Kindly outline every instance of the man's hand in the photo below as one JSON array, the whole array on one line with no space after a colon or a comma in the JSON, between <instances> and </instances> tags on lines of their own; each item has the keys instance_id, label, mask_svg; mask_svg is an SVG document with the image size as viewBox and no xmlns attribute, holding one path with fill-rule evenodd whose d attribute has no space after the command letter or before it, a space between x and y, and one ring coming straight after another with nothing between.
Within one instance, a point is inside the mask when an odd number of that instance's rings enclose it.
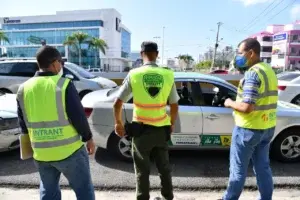
<instances>
[{"instance_id":1,"label":"man's hand","mask_svg":"<svg viewBox=\"0 0 300 200\"><path fill-rule=\"evenodd\" d=\"M174 132L175 128L174 124L171 124L171 134Z\"/></svg>"},{"instance_id":2,"label":"man's hand","mask_svg":"<svg viewBox=\"0 0 300 200\"><path fill-rule=\"evenodd\" d=\"M231 108L231 106L233 102L234 101L229 98L227 98L224 103L224 106L228 108Z\"/></svg>"},{"instance_id":3,"label":"man's hand","mask_svg":"<svg viewBox=\"0 0 300 200\"><path fill-rule=\"evenodd\" d=\"M115 132L119 137L123 137L125 134L125 129L123 124L121 123L116 123L115 126Z\"/></svg>"},{"instance_id":4,"label":"man's hand","mask_svg":"<svg viewBox=\"0 0 300 200\"><path fill-rule=\"evenodd\" d=\"M89 155L91 155L95 153L95 144L93 140L94 139L91 139L87 141L86 148Z\"/></svg>"}]
</instances>

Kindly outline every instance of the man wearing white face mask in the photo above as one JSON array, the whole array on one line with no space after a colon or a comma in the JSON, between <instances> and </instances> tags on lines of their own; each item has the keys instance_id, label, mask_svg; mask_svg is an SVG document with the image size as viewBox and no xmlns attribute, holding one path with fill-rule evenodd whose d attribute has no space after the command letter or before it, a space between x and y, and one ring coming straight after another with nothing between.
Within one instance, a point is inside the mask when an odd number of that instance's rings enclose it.
<instances>
[{"instance_id":1,"label":"man wearing white face mask","mask_svg":"<svg viewBox=\"0 0 300 200\"><path fill-rule=\"evenodd\" d=\"M92 155L95 151L95 145L92 138L92 134L90 129L78 94L73 84L69 79L62 77L62 59L60 54L55 47L47 46L43 46L38 51L36 56L40 70L36 73L34 77L22 84L19 89L17 95L18 111L19 123L23 134L28 134L33 151L33 157L39 172L40 178L40 200L61 200L61 194L59 186L59 181L61 173L67 178L71 187L75 192L78 200L95 200L94 188L91 179L88 154ZM84 148L84 142L88 144Z\"/></svg>"}]
</instances>

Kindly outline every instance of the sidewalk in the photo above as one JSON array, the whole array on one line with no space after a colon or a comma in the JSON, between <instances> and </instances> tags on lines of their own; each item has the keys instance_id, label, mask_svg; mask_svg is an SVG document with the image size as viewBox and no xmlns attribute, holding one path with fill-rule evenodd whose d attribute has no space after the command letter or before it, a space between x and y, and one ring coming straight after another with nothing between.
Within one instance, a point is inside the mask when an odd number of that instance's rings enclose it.
<instances>
[{"instance_id":1,"label":"sidewalk","mask_svg":"<svg viewBox=\"0 0 300 200\"><path fill-rule=\"evenodd\" d=\"M0 200L14 200L18 199L27 200L39 200L39 194L37 189L22 189L0 188ZM174 191L175 196L174 200L215 200L222 197L223 191L210 191L200 192L202 191L196 192L180 192ZM130 200L135 200L135 192L133 191L115 192L117 191L96 191L96 199L99 200L125 200L123 199ZM300 191L295 189L295 190L274 190L273 200L299 200L300 196ZM240 199L241 200L257 200L257 192L244 191ZM62 190L62 200L77 200L73 192L74 191L67 190ZM150 192L152 200L154 197L159 195L159 191Z\"/></svg>"}]
</instances>

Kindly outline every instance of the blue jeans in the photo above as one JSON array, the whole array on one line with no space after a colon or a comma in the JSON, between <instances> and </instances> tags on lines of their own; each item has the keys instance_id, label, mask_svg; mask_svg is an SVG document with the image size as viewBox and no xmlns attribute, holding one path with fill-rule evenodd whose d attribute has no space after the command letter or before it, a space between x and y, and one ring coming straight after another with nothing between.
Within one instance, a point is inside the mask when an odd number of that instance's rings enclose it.
<instances>
[{"instance_id":1,"label":"blue jeans","mask_svg":"<svg viewBox=\"0 0 300 200\"><path fill-rule=\"evenodd\" d=\"M61 161L47 162L35 161L40 175L40 200L61 200L61 193L59 183L61 173L66 177L69 182L70 186L74 191L78 200L95 200L94 187L92 183L89 164L89 160L87 152L84 146L79 149L71 156Z\"/></svg>"},{"instance_id":2,"label":"blue jeans","mask_svg":"<svg viewBox=\"0 0 300 200\"><path fill-rule=\"evenodd\" d=\"M253 169L257 179L257 183L260 194L259 200L272 200L273 189L273 185L272 172L270 166L269 154L270 144L272 138L274 134L275 128L271 128L266 130L259 130L247 129L239 127L235 127L233 131L231 144L230 151L230 175L227 190L224 195L223 200L238 200L242 192L245 182L247 174L248 166L251 159L253 165Z\"/></svg>"}]
</instances>

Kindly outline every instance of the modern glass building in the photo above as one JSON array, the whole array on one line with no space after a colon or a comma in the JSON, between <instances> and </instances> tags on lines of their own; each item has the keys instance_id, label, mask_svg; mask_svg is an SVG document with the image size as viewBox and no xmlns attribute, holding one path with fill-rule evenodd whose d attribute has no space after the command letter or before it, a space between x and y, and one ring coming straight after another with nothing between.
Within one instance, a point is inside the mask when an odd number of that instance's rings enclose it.
<instances>
[{"instance_id":1,"label":"modern glass building","mask_svg":"<svg viewBox=\"0 0 300 200\"><path fill-rule=\"evenodd\" d=\"M98 51L99 50L90 49L88 44L84 43L81 45L82 53L81 65L86 66L98 66L111 68L114 67L121 68L127 66L127 64L131 50L131 33L125 26L121 24L121 15L114 9L101 9L99 10L67 11L56 12L56 15L35 16L17 17L10 17L0 18L0 27L5 32L9 39L9 43L5 42L0 43L2 50L1 56L18 58L23 57L30 58L35 57L36 51L41 45L41 41L45 41L47 45L55 46L68 61L79 64L79 52L75 47L64 46L64 42L68 36L78 31L86 33L91 37L101 38L109 45L105 55Z\"/></svg>"}]
</instances>

